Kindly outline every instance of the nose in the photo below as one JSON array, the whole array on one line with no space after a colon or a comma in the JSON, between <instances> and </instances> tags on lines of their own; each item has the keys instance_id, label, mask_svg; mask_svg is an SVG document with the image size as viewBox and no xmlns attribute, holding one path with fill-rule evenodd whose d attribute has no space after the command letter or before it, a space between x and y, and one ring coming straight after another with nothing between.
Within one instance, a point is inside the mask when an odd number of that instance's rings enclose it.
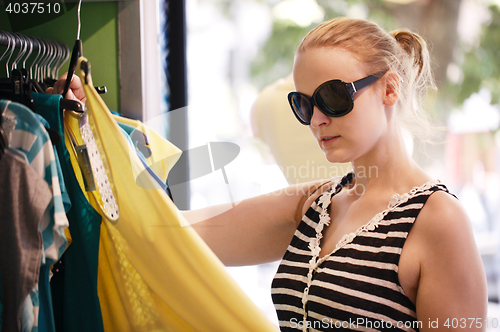
<instances>
[{"instance_id":1,"label":"nose","mask_svg":"<svg viewBox=\"0 0 500 332\"><path fill-rule=\"evenodd\" d=\"M322 125L328 124L331 120L331 118L326 115L317 108L317 106L314 106L313 111L312 118L311 116L310 126L315 128L319 128Z\"/></svg>"}]
</instances>

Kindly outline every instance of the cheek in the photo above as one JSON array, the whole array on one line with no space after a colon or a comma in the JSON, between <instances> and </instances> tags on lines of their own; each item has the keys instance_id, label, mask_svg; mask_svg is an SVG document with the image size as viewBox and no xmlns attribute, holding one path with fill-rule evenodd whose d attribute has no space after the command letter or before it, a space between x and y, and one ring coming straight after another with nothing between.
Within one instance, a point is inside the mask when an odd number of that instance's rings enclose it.
<instances>
[{"instance_id":1,"label":"cheek","mask_svg":"<svg viewBox=\"0 0 500 332\"><path fill-rule=\"evenodd\" d=\"M383 103L381 103L377 96L370 91L366 91L355 100L354 107L352 111L353 115L358 123L368 128L371 127L376 127L378 128L386 126L388 121Z\"/></svg>"},{"instance_id":2,"label":"cheek","mask_svg":"<svg viewBox=\"0 0 500 332\"><path fill-rule=\"evenodd\" d=\"M367 105L356 105L354 109L349 114L345 116L345 121L343 124L343 130L348 137L356 142L370 144L377 140L387 129L387 120L383 109Z\"/></svg>"}]
</instances>

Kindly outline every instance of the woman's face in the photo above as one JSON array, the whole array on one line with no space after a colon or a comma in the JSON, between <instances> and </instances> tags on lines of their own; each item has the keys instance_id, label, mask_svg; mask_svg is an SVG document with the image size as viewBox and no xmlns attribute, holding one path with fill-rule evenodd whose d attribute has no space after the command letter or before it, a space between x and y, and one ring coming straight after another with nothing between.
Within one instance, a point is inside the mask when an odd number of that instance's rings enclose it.
<instances>
[{"instance_id":1,"label":"woman's face","mask_svg":"<svg viewBox=\"0 0 500 332\"><path fill-rule=\"evenodd\" d=\"M315 107L309 128L330 162L348 162L353 161L370 153L383 136L387 128L387 119L384 106L384 90L380 80L354 94L354 109L346 115L341 117L328 117ZM298 53L295 58L293 75L296 91L311 97L317 87L328 80L339 79L348 83L358 80L374 73L367 71L352 53L339 48L325 47L314 47Z\"/></svg>"}]
</instances>

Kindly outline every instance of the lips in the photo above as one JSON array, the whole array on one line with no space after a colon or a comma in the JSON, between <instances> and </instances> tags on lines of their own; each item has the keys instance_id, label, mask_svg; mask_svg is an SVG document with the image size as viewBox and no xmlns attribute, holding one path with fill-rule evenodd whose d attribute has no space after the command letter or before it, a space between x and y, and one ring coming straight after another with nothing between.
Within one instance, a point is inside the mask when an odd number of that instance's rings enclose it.
<instances>
[{"instance_id":1,"label":"lips","mask_svg":"<svg viewBox=\"0 0 500 332\"><path fill-rule=\"evenodd\" d=\"M321 143L324 147L334 143L340 136L322 136L321 138L320 136Z\"/></svg>"},{"instance_id":2,"label":"lips","mask_svg":"<svg viewBox=\"0 0 500 332\"><path fill-rule=\"evenodd\" d=\"M322 136L321 135L320 140L325 141L327 141L341 136L338 135L336 136Z\"/></svg>"}]
</instances>

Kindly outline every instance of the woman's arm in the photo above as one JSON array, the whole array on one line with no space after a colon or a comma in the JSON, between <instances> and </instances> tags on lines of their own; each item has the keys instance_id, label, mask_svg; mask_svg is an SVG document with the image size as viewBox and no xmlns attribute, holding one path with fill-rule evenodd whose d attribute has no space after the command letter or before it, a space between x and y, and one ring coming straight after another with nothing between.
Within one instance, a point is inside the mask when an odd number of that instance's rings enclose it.
<instances>
[{"instance_id":1,"label":"woman's arm","mask_svg":"<svg viewBox=\"0 0 500 332\"><path fill-rule=\"evenodd\" d=\"M184 211L180 212L221 260L225 265L247 265L264 263L281 259L292 237L297 225L296 220L296 211L301 200L308 192L309 188L313 187L318 181L293 186L268 194L244 200L233 207L231 203L193 211ZM79 76L73 75L67 98L85 102L85 94ZM53 94L62 93L66 80L67 72L55 83L53 88L46 89L46 93Z\"/></svg>"},{"instance_id":2,"label":"woman's arm","mask_svg":"<svg viewBox=\"0 0 500 332\"><path fill-rule=\"evenodd\" d=\"M284 254L297 226L296 217L297 208L301 200L315 183L307 183L293 186L271 193L247 199L233 206L228 204L192 211L181 211L183 215L224 264L228 266L250 265L264 263L279 260Z\"/></svg>"},{"instance_id":3,"label":"woman's arm","mask_svg":"<svg viewBox=\"0 0 500 332\"><path fill-rule=\"evenodd\" d=\"M487 290L485 274L481 259L476 244L468 217L458 200L444 192L436 192L430 197L415 223L413 230L420 244L420 279L418 285L416 303L418 320L422 322L422 331L486 331L487 297Z\"/></svg>"}]
</instances>

